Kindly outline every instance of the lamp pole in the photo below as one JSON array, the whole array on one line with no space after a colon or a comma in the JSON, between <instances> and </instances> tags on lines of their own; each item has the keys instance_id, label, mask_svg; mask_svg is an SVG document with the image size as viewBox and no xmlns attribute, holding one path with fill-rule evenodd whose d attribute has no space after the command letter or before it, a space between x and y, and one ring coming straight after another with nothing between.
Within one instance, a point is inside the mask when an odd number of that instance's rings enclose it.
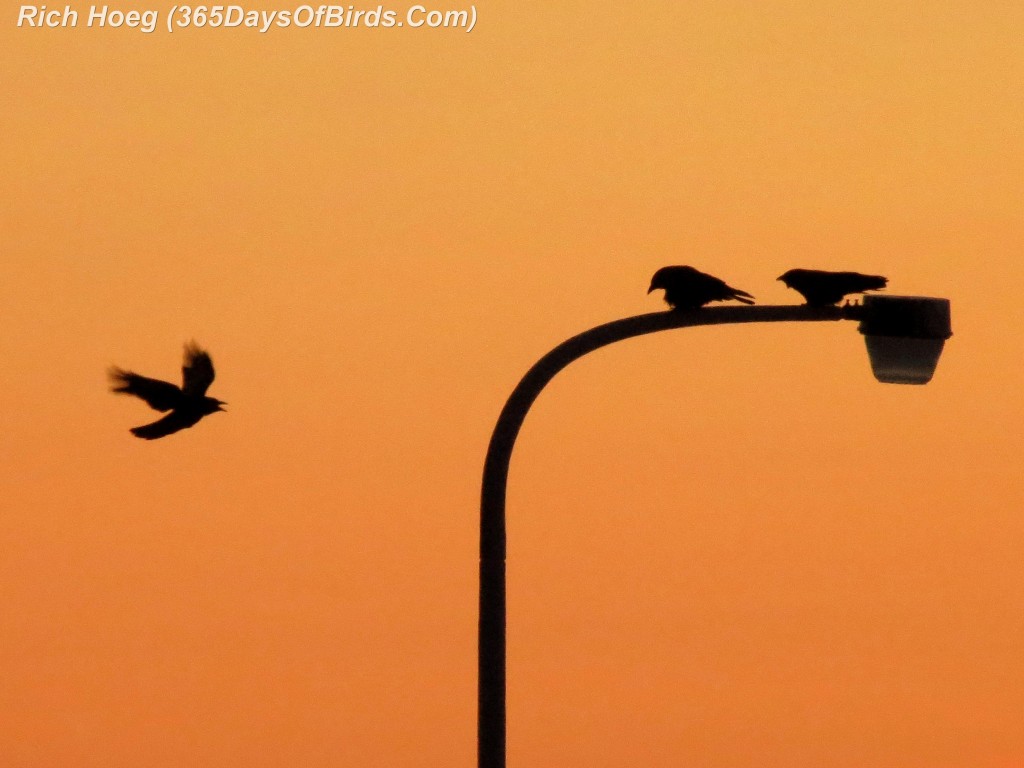
<instances>
[{"instance_id":1,"label":"lamp pole","mask_svg":"<svg viewBox=\"0 0 1024 768\"><path fill-rule=\"evenodd\" d=\"M660 331L693 326L766 322L862 320L861 331L868 335L869 347L873 338L893 339L897 347L902 339L923 340L936 343L949 337L949 304L946 300L915 297L869 296L863 305L816 307L788 305L731 306L651 313L627 318L600 325L571 338L551 350L528 371L510 395L499 416L489 444L484 467L481 499L478 652L478 768L505 768L506 748L506 541L505 508L508 472L513 446L530 407L547 384L566 366L588 353L618 341ZM938 357L938 351L930 361L931 368L917 378L885 378L876 373L879 380L920 384L929 379Z\"/></svg>"}]
</instances>

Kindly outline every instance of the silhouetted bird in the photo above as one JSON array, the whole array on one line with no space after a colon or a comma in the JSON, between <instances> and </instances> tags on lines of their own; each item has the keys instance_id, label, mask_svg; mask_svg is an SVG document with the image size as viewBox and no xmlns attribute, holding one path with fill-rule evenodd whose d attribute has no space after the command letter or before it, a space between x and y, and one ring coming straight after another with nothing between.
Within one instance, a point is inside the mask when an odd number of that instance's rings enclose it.
<instances>
[{"instance_id":1,"label":"silhouetted bird","mask_svg":"<svg viewBox=\"0 0 1024 768\"><path fill-rule=\"evenodd\" d=\"M744 291L730 287L724 281L688 266L667 266L658 270L652 278L648 294L657 288L665 289L664 300L674 309L686 310L699 308L711 301L720 301L735 300L748 304L754 304L752 295Z\"/></svg>"},{"instance_id":2,"label":"silhouetted bird","mask_svg":"<svg viewBox=\"0 0 1024 768\"><path fill-rule=\"evenodd\" d=\"M869 290L884 289L887 283L887 278L874 275L866 275L854 272L838 272L803 269L791 269L776 279L783 281L786 286L802 294L808 305L820 307L836 304L849 294L860 293Z\"/></svg>"},{"instance_id":3,"label":"silhouetted bird","mask_svg":"<svg viewBox=\"0 0 1024 768\"><path fill-rule=\"evenodd\" d=\"M181 388L171 383L146 377L113 366L109 372L113 392L137 396L157 411L171 411L166 416L152 423L131 429L132 433L138 437L149 440L159 438L193 426L206 415L222 410L226 402L204 395L214 378L215 372L209 354L198 347L193 341L185 345L183 371L183 384Z\"/></svg>"}]
</instances>

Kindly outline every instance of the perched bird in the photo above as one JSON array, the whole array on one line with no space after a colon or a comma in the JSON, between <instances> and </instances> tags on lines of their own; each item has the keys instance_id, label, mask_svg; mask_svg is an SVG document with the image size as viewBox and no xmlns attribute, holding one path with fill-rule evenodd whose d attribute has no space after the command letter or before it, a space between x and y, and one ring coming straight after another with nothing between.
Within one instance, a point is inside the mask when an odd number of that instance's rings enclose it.
<instances>
[{"instance_id":1,"label":"perched bird","mask_svg":"<svg viewBox=\"0 0 1024 768\"><path fill-rule=\"evenodd\" d=\"M129 430L138 437L149 440L163 437L194 425L206 415L223 410L225 402L205 395L206 391L215 378L215 371L209 354L197 346L194 341L186 344L184 349L183 384L181 388L171 383L146 377L113 366L109 371L113 392L136 396L158 411L171 411L155 422Z\"/></svg>"},{"instance_id":2,"label":"perched bird","mask_svg":"<svg viewBox=\"0 0 1024 768\"><path fill-rule=\"evenodd\" d=\"M674 309L686 310L699 308L711 301L719 301L736 300L746 304L753 304L754 297L747 292L730 287L723 281L689 266L667 266L659 269L653 276L647 294L658 288L665 289L664 300Z\"/></svg>"},{"instance_id":3,"label":"perched bird","mask_svg":"<svg viewBox=\"0 0 1024 768\"><path fill-rule=\"evenodd\" d=\"M819 307L838 304L847 294L862 293L868 290L878 290L886 287L887 278L875 275L866 275L854 272L838 272L803 269L791 269L776 279L803 295L808 305Z\"/></svg>"}]
</instances>

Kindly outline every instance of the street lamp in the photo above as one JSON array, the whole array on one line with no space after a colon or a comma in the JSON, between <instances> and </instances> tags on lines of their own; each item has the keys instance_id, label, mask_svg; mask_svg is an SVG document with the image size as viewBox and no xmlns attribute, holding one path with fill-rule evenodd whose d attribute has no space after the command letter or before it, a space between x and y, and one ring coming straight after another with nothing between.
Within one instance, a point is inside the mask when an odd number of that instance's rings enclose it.
<instances>
[{"instance_id":1,"label":"street lamp","mask_svg":"<svg viewBox=\"0 0 1024 768\"><path fill-rule=\"evenodd\" d=\"M628 338L681 327L725 324L796 321L860 320L875 377L885 383L925 383L931 379L945 340L951 335L949 300L923 297L867 296L862 305L817 307L788 305L764 306L726 306L645 314L606 323L568 339L540 359L525 375L506 401L492 434L485 462L481 496L478 676L478 768L505 768L506 749L506 598L505 575L506 543L505 506L508 472L512 449L528 410L544 388L558 372L587 353Z\"/></svg>"},{"instance_id":2,"label":"street lamp","mask_svg":"<svg viewBox=\"0 0 1024 768\"><path fill-rule=\"evenodd\" d=\"M946 339L951 336L950 309L949 300L936 298L868 295L864 300L863 315L859 329L864 335L873 372L879 381L885 383L924 384L931 379Z\"/></svg>"}]
</instances>

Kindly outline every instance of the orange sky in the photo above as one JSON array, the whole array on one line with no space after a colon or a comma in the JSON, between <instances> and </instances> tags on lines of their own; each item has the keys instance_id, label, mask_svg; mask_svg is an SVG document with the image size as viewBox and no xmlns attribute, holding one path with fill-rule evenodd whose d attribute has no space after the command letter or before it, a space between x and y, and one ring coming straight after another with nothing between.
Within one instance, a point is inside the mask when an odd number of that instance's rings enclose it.
<instances>
[{"instance_id":1,"label":"orange sky","mask_svg":"<svg viewBox=\"0 0 1024 768\"><path fill-rule=\"evenodd\" d=\"M479 4L476 29L184 30L17 29L17 5L0 16L0 356L0 586L0 765L22 767L472 766L475 760L477 503L485 445L503 401L528 366L562 339L602 322L663 307L645 288L657 266L689 262L772 304L799 300L773 278L794 265L888 274L891 292L950 297L955 331L927 388L875 384L854 324L690 329L634 340L594 354L558 377L527 419L513 462L509 495L509 766L1008 768L1024 765L1024 518L1019 287L1024 277L1024 6L992 0L910 4L877 2L650 2L643 6L502 1ZM111 363L174 380L188 338L210 349L229 413L151 445L126 432L152 416L144 404L108 394L104 374Z\"/></svg>"}]
</instances>

